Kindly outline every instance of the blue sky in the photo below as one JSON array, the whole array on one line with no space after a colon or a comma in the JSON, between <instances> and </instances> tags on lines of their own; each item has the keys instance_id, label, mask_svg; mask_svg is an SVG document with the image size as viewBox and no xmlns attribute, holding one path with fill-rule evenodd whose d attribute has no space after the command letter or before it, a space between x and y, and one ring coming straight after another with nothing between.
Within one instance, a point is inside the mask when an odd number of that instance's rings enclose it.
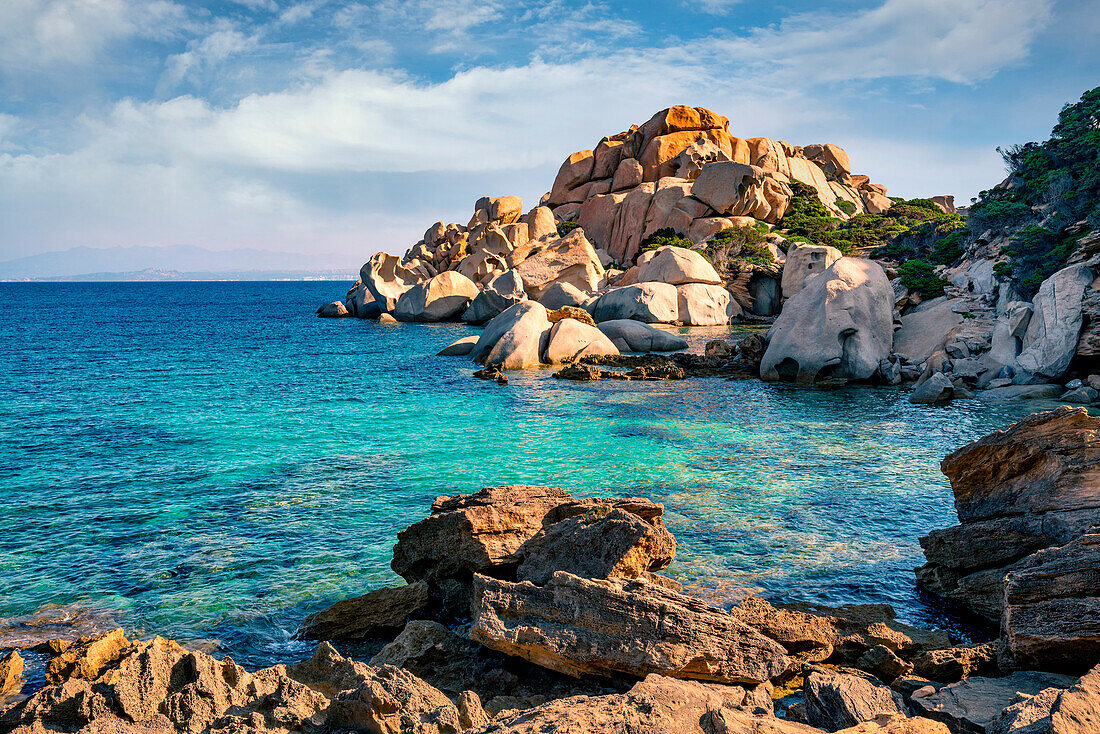
<instances>
[{"instance_id":1,"label":"blue sky","mask_svg":"<svg viewBox=\"0 0 1100 734\"><path fill-rule=\"evenodd\" d=\"M854 168L902 196L952 193L964 201L1004 176L996 146L1046 137L1060 106L1100 83L1100 11L1095 0L897 0L767 3L731 0L600 2L469 0L220 0L3 0L0 4L0 260L76 246L192 244L213 249L248 247L301 252L340 252L359 260L380 249L403 252L437 219L465 221L477 196L518 192L531 205L550 185L561 159L674 103L707 106L730 118L733 135L774 137L798 144L834 142L848 149Z\"/></svg>"}]
</instances>

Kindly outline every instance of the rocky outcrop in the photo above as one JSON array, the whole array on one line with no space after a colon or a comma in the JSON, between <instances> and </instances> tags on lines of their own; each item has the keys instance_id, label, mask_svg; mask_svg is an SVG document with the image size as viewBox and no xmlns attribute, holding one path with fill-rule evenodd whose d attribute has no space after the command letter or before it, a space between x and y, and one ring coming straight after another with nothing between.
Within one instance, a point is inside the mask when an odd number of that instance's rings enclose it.
<instances>
[{"instance_id":1,"label":"rocky outcrop","mask_svg":"<svg viewBox=\"0 0 1100 734\"><path fill-rule=\"evenodd\" d=\"M406 671L390 666L372 668L340 656L328 643L322 643L310 660L292 665L278 665L251 674L228 659L219 660L158 637L148 642L133 642L125 641L118 654L92 672L90 668L61 671L47 686L0 714L0 731L68 731L194 733L210 731L289 731L350 729L385 734L416 731L425 734L453 734L462 730L458 708L441 692ZM122 635L118 630L110 646Z\"/></svg>"},{"instance_id":2,"label":"rocky outcrop","mask_svg":"<svg viewBox=\"0 0 1100 734\"><path fill-rule=\"evenodd\" d=\"M662 352L686 349L688 345L686 341L666 331L632 319L615 319L601 322L597 326L616 346L620 351L641 352Z\"/></svg>"},{"instance_id":3,"label":"rocky outcrop","mask_svg":"<svg viewBox=\"0 0 1100 734\"><path fill-rule=\"evenodd\" d=\"M772 381L789 380L807 384L824 379L865 380L873 376L890 353L893 333L893 292L881 267L869 261L846 257L838 260L823 274L813 279L788 302L768 333L768 347L761 364L761 378Z\"/></svg>"},{"instance_id":4,"label":"rocky outcrop","mask_svg":"<svg viewBox=\"0 0 1100 734\"><path fill-rule=\"evenodd\" d=\"M540 357L548 341L551 327L545 307L535 301L523 301L508 308L488 323L471 352L472 359L479 363L504 369L524 369L539 366Z\"/></svg>"},{"instance_id":5,"label":"rocky outcrop","mask_svg":"<svg viewBox=\"0 0 1100 734\"><path fill-rule=\"evenodd\" d=\"M1009 570L1004 580L1004 606L1001 623L1003 640L1000 663L1003 668L1056 670L1080 674L1100 661L1100 533L1089 533L1059 547L1037 551ZM1100 524L1092 527L1100 532Z\"/></svg>"},{"instance_id":6,"label":"rocky outcrop","mask_svg":"<svg viewBox=\"0 0 1100 734\"><path fill-rule=\"evenodd\" d=\"M422 581L404 586L378 589L358 597L341 601L326 609L313 613L304 620L297 631L296 638L308 640L333 640L360 641L369 639L390 638L404 628L407 621L428 604L428 585Z\"/></svg>"},{"instance_id":7,"label":"rocky outcrop","mask_svg":"<svg viewBox=\"0 0 1100 734\"><path fill-rule=\"evenodd\" d=\"M987 734L994 720L1009 706L1019 701L1021 696L1034 696L1048 688L1065 689L1075 682L1073 678L1048 673L1020 672L1006 677L998 678L973 677L941 688L928 696L911 698L911 703L916 712L923 716L945 723L954 734Z\"/></svg>"},{"instance_id":8,"label":"rocky outcrop","mask_svg":"<svg viewBox=\"0 0 1100 734\"><path fill-rule=\"evenodd\" d=\"M676 287L678 307L678 321L685 325L702 326L725 325L741 314L741 309L726 289L720 286L701 283L689 283Z\"/></svg>"},{"instance_id":9,"label":"rocky outcrop","mask_svg":"<svg viewBox=\"0 0 1100 734\"><path fill-rule=\"evenodd\" d=\"M592 310L593 317L598 322L626 319L631 319L645 323L672 323L678 320L679 312L677 291L675 286L659 282L645 282L611 289L597 300Z\"/></svg>"},{"instance_id":10,"label":"rocky outcrop","mask_svg":"<svg viewBox=\"0 0 1100 734\"><path fill-rule=\"evenodd\" d=\"M1033 301L1033 311L1022 341L1022 349L1015 362L1017 373L1013 379L1016 384L1032 384L1060 379L1066 372L1076 352L1083 321L1083 301L1085 292L1096 277L1090 268L1083 265L1073 265L1056 273L1042 283Z\"/></svg>"},{"instance_id":11,"label":"rocky outcrop","mask_svg":"<svg viewBox=\"0 0 1100 734\"><path fill-rule=\"evenodd\" d=\"M334 301L318 308L316 313L318 317L327 318L337 318L346 317L350 315L346 305L340 301Z\"/></svg>"},{"instance_id":12,"label":"rocky outcrop","mask_svg":"<svg viewBox=\"0 0 1100 734\"><path fill-rule=\"evenodd\" d=\"M540 301L556 281L570 284L586 294L608 287L603 267L613 263L625 270L643 254L642 241L660 230L670 229L698 245L728 227L781 222L792 200L792 181L802 181L834 218L847 219L851 214L886 211L890 205L885 188L851 172L846 152L832 144L817 144L803 148L767 138L741 139L730 135L728 119L706 109L679 105L657 112L649 121L600 140L595 147L569 154L540 204L523 214L523 201L517 196L481 197L467 224L436 222L403 257L376 254L361 273L364 310L393 311L397 300L409 288L447 271L456 271L480 286L509 269L519 270L530 298ZM677 285L693 282L721 285L710 266L696 254L698 268L709 271L702 279L680 280L646 273L638 282L654 281ZM581 228L559 237L557 225L568 221ZM350 314L368 317L350 305L351 292L345 302ZM765 303L754 312L771 315L773 308Z\"/></svg>"},{"instance_id":13,"label":"rocky outcrop","mask_svg":"<svg viewBox=\"0 0 1100 734\"><path fill-rule=\"evenodd\" d=\"M995 716L987 728L988 734L1090 734L1100 730L1100 668L1095 668L1067 689L1056 687L1048 688L1011 705Z\"/></svg>"},{"instance_id":14,"label":"rocky outcrop","mask_svg":"<svg viewBox=\"0 0 1100 734\"><path fill-rule=\"evenodd\" d=\"M803 244L793 247L789 250L781 271L781 288L784 299L789 299L802 290L812 279L823 274L835 262L843 256L841 252L833 247Z\"/></svg>"},{"instance_id":15,"label":"rocky outcrop","mask_svg":"<svg viewBox=\"0 0 1100 734\"><path fill-rule=\"evenodd\" d=\"M924 651L913 658L913 674L935 681L949 683L974 676L989 676L997 674L997 645L993 643L979 643L969 645Z\"/></svg>"},{"instance_id":16,"label":"rocky outcrop","mask_svg":"<svg viewBox=\"0 0 1100 734\"><path fill-rule=\"evenodd\" d=\"M906 708L901 696L887 687L874 684L863 678L822 669L809 673L805 678L805 710L808 724L833 732L872 720L881 715L905 715Z\"/></svg>"},{"instance_id":17,"label":"rocky outcrop","mask_svg":"<svg viewBox=\"0 0 1100 734\"><path fill-rule=\"evenodd\" d=\"M644 254L639 260L637 278L639 282L658 282L676 285L699 283L718 285L723 282L711 264L700 253L680 247L665 246Z\"/></svg>"},{"instance_id":18,"label":"rocky outcrop","mask_svg":"<svg viewBox=\"0 0 1100 734\"><path fill-rule=\"evenodd\" d=\"M551 329L548 344L546 348L546 361L551 364L559 364L573 361L580 357L592 355L616 355L620 352L606 335L594 326L574 318L563 318L556 322Z\"/></svg>"},{"instance_id":19,"label":"rocky outcrop","mask_svg":"<svg viewBox=\"0 0 1100 734\"><path fill-rule=\"evenodd\" d=\"M522 559L516 571L517 578L541 585L547 583L558 570L587 578L637 578L667 567L675 556L676 542L658 518L648 521L631 512L608 505L598 505L588 510L585 514L559 521L543 529L520 547L516 554Z\"/></svg>"},{"instance_id":20,"label":"rocky outcrop","mask_svg":"<svg viewBox=\"0 0 1100 734\"><path fill-rule=\"evenodd\" d=\"M1086 570L1097 561L1089 532L1100 523L1100 418L1090 417L1084 408L1063 407L1034 415L962 448L946 457L940 466L951 482L960 525L934 532L920 540L928 563L917 571L918 582L927 590L953 600L976 613L1002 621L1005 654L1002 665L1066 670L1073 655L1076 673L1100 661L1100 650L1094 646L1096 597L1100 597L1100 583ZM1010 595L1006 577L1018 579Z\"/></svg>"},{"instance_id":21,"label":"rocky outcrop","mask_svg":"<svg viewBox=\"0 0 1100 734\"><path fill-rule=\"evenodd\" d=\"M591 734L712 734L717 731L732 734L819 734L820 730L773 718L763 718L754 714L755 696L741 687L699 683L653 674L638 682L626 693L601 696L579 696L557 700L522 711L508 711L496 718L478 734L530 734L576 730ZM583 722L583 729L577 729L579 722Z\"/></svg>"},{"instance_id":22,"label":"rocky outcrop","mask_svg":"<svg viewBox=\"0 0 1100 734\"><path fill-rule=\"evenodd\" d=\"M950 640L945 633L919 629L896 621L892 609L885 605L853 605L836 608L825 608L808 605L788 605L777 607L758 597L750 597L729 611L733 616L784 646L792 657L808 661L852 664L876 647L884 647L892 653L908 658L925 651L950 646Z\"/></svg>"},{"instance_id":23,"label":"rocky outcrop","mask_svg":"<svg viewBox=\"0 0 1100 734\"><path fill-rule=\"evenodd\" d=\"M514 270L509 270L492 278L476 295L462 316L462 321L472 324L481 324L487 322L515 304L527 299L521 276Z\"/></svg>"},{"instance_id":24,"label":"rocky outcrop","mask_svg":"<svg viewBox=\"0 0 1100 734\"><path fill-rule=\"evenodd\" d=\"M391 568L411 583L423 580L440 596L452 598L458 605L466 602L472 577L476 573L515 579L516 570L532 553L526 567L533 573L550 558L588 570L604 568L608 574L633 572L637 569L663 568L671 559L676 545L662 525L663 506L638 498L578 500L558 488L522 486L489 487L475 494L436 498L429 517L398 533ZM581 538L608 541L607 548L590 547L585 557ZM615 517L596 522L604 511ZM548 547L546 537L554 538L555 547Z\"/></svg>"},{"instance_id":25,"label":"rocky outcrop","mask_svg":"<svg viewBox=\"0 0 1100 734\"><path fill-rule=\"evenodd\" d=\"M473 281L458 272L448 271L437 275L422 283L418 283L407 291L398 299L394 312L395 317L400 321L435 322L456 321L464 314L471 303L479 294L479 289Z\"/></svg>"},{"instance_id":26,"label":"rocky outcrop","mask_svg":"<svg viewBox=\"0 0 1100 734\"><path fill-rule=\"evenodd\" d=\"M761 683L784 672L791 664L783 648L725 611L646 581L584 579L558 570L543 587L529 582L516 583L475 575L473 598L474 618L469 637L489 647L568 675L607 675L624 674L642 677L655 672L675 677L730 683Z\"/></svg>"},{"instance_id":27,"label":"rocky outcrop","mask_svg":"<svg viewBox=\"0 0 1100 734\"><path fill-rule=\"evenodd\" d=\"M0 657L0 705L8 699L18 694L22 687L23 683L24 662L18 651L14 650Z\"/></svg>"}]
</instances>

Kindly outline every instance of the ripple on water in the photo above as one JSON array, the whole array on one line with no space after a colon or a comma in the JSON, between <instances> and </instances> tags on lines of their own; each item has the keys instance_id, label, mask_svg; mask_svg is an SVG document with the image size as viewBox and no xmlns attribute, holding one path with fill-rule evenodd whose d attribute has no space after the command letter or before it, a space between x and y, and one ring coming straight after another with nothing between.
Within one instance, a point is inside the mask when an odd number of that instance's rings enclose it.
<instances>
[{"instance_id":1,"label":"ripple on water","mask_svg":"<svg viewBox=\"0 0 1100 734\"><path fill-rule=\"evenodd\" d=\"M461 326L408 324L390 329L365 321L316 319L311 310L347 285L330 283L0 284L0 519L11 542L0 545L0 616L27 615L46 603L95 605L140 633L163 633L233 655L238 662L256 666L309 653L291 634L306 612L399 579L388 568L396 532L426 514L432 498L512 482L553 484L583 495L636 495L663 502L680 550L669 574L728 604L750 590L780 601L892 603L909 622L947 621L914 589L912 568L922 563L917 537L954 521L951 493L937 467L942 455L1038 406L959 401L942 410L912 406L896 388L815 390L715 379L668 383L602 382L580 385L554 380L547 369L515 375L506 388L472 378L468 361L433 354L469 329ZM741 335L746 328L679 329L698 351L709 339ZM82 304L79 314L37 307L58 298Z\"/></svg>"}]
</instances>

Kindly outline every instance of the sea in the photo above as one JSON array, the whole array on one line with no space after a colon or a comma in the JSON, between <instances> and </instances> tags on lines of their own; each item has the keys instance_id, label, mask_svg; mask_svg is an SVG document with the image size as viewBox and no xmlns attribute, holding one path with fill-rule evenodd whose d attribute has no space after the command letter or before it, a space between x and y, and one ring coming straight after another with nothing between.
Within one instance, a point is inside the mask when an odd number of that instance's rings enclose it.
<instances>
[{"instance_id":1,"label":"sea","mask_svg":"<svg viewBox=\"0 0 1100 734\"><path fill-rule=\"evenodd\" d=\"M945 454L1048 404L959 400L944 408L910 405L904 389L883 387L809 389L752 380L694 379L676 382L561 382L547 369L513 373L507 386L475 379L467 358L434 356L447 343L478 330L464 325L383 324L355 319L318 319L314 309L345 294L349 282L174 282L170 283L0 283L0 618L16 621L41 609L93 610L140 636L165 635L256 667L306 657L313 646L292 639L303 617L334 602L402 581L388 567L396 533L427 514L433 498L509 483L551 484L582 496L639 496L665 504L666 522L680 546L667 572L695 593L727 606L752 593L776 602L890 603L901 620L966 632L962 622L916 590L913 569L923 563L918 537L956 522L950 486L938 468ZM709 338L740 338L748 327L678 329L698 352Z\"/></svg>"}]
</instances>

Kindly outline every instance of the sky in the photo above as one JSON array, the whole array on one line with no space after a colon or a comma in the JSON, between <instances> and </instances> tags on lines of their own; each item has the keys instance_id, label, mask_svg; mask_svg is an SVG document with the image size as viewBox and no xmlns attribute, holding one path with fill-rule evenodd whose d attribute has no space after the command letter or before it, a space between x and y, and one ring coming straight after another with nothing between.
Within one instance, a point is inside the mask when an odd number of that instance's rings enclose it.
<instances>
[{"instance_id":1,"label":"sky","mask_svg":"<svg viewBox=\"0 0 1100 734\"><path fill-rule=\"evenodd\" d=\"M194 245L215 250L246 247L301 253L341 253L362 261L378 250L404 252L437 220L466 222L479 196L520 193L529 207L549 188L562 159L673 104L703 105L728 117L735 137L772 137L801 145L831 141L848 150L854 169L902 196L954 194L961 203L1004 178L997 146L1046 138L1060 108L1100 82L1100 7L1095 0L856 0L764 3L753 0L378 0L1 0L0 5L0 261L78 246Z\"/></svg>"}]
</instances>

